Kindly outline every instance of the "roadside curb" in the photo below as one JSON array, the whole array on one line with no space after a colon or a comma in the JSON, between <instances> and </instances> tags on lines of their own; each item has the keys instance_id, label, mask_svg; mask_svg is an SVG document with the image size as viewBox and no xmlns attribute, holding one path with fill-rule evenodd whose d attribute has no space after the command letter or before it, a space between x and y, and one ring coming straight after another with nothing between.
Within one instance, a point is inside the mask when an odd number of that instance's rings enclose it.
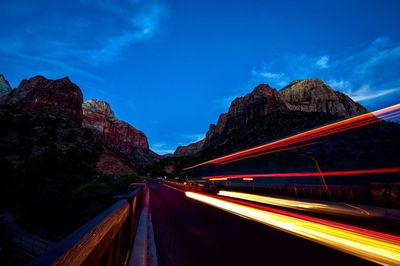
<instances>
[{"instance_id":1,"label":"roadside curb","mask_svg":"<svg viewBox=\"0 0 400 266\"><path fill-rule=\"evenodd\" d=\"M150 196L150 192L151 191L147 190L145 198L145 204L141 212L138 225L136 234L133 245L131 251L131 257L129 261L129 266L156 266L158 265L154 235L151 217L149 204Z\"/></svg>"}]
</instances>

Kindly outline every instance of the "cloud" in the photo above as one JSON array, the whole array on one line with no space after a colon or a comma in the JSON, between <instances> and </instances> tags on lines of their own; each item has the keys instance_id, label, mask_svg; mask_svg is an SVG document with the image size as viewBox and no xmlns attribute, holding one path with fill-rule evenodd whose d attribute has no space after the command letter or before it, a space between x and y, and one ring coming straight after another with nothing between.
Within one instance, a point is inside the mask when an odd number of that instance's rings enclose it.
<instances>
[{"instance_id":1,"label":"cloud","mask_svg":"<svg viewBox=\"0 0 400 266\"><path fill-rule=\"evenodd\" d=\"M163 148L167 146L167 144L165 143L155 143L157 144L153 144L152 147L155 148Z\"/></svg>"},{"instance_id":2,"label":"cloud","mask_svg":"<svg viewBox=\"0 0 400 266\"><path fill-rule=\"evenodd\" d=\"M117 2L108 0L82 0L78 1L71 1L61 6L56 2L50 4L42 3L35 4L29 1L24 1L23 8L16 5L6 6L4 12L15 15L27 13L38 13L43 4L51 11L47 17L23 16L26 21L20 24L15 21L8 21L15 27L5 29L0 36L0 56L3 64L12 64L26 69L26 72L47 73L75 73L79 75L95 79L100 79L87 70L100 64L111 63L119 60L124 52L134 44L154 37L160 27L162 19L166 17L167 7L157 1L122 0Z\"/></svg>"},{"instance_id":3,"label":"cloud","mask_svg":"<svg viewBox=\"0 0 400 266\"><path fill-rule=\"evenodd\" d=\"M322 69L327 68L328 68L329 58L328 56L323 56L321 57L316 61L316 65L320 68Z\"/></svg>"},{"instance_id":4,"label":"cloud","mask_svg":"<svg viewBox=\"0 0 400 266\"><path fill-rule=\"evenodd\" d=\"M284 73L280 73L264 72L253 72L257 75L259 75L268 79L279 79L283 77L284 75Z\"/></svg>"},{"instance_id":5,"label":"cloud","mask_svg":"<svg viewBox=\"0 0 400 266\"><path fill-rule=\"evenodd\" d=\"M267 83L273 86L283 87L289 83L289 81L286 76L285 73L277 72L272 72L265 70L269 67L265 66L260 70L253 69L251 73L252 75L252 79L253 83Z\"/></svg>"},{"instance_id":6,"label":"cloud","mask_svg":"<svg viewBox=\"0 0 400 266\"><path fill-rule=\"evenodd\" d=\"M175 150L173 149L163 149L151 148L151 150L152 150L158 154L163 155L167 154L171 154L175 152Z\"/></svg>"},{"instance_id":7,"label":"cloud","mask_svg":"<svg viewBox=\"0 0 400 266\"><path fill-rule=\"evenodd\" d=\"M165 143L157 143L152 145L151 146L151 150L152 150L157 153L163 155L163 154L174 153L175 150L173 148L169 147L169 145Z\"/></svg>"},{"instance_id":8,"label":"cloud","mask_svg":"<svg viewBox=\"0 0 400 266\"><path fill-rule=\"evenodd\" d=\"M8 57L12 57L14 61L20 61L24 62L23 66L28 67L32 70L36 71L36 74L40 74L48 76L56 75L59 73L53 69L56 68L61 71L64 76L64 73L78 74L85 77L90 78L94 80L102 80L102 78L87 71L81 68L67 64L61 61L47 57L24 53L17 50L19 49L13 49L12 41L8 43L6 39L0 47L0 54L4 53ZM42 69L38 69L38 65L42 65ZM42 70L46 68L48 70Z\"/></svg>"},{"instance_id":9,"label":"cloud","mask_svg":"<svg viewBox=\"0 0 400 266\"><path fill-rule=\"evenodd\" d=\"M358 89L354 91L352 91L349 95L354 101L358 101L361 102L380 97L399 91L400 91L400 87L391 88L387 89L379 90L372 90L369 85L363 85Z\"/></svg>"},{"instance_id":10,"label":"cloud","mask_svg":"<svg viewBox=\"0 0 400 266\"><path fill-rule=\"evenodd\" d=\"M328 83L327 84L336 90L338 90L345 93L350 93L352 89L352 83L346 80L330 80L326 82Z\"/></svg>"},{"instance_id":11,"label":"cloud","mask_svg":"<svg viewBox=\"0 0 400 266\"><path fill-rule=\"evenodd\" d=\"M199 141L205 138L205 134L203 133L198 134L198 133L196 134L187 135L183 136L189 141L189 144L195 142Z\"/></svg>"},{"instance_id":12,"label":"cloud","mask_svg":"<svg viewBox=\"0 0 400 266\"><path fill-rule=\"evenodd\" d=\"M130 26L128 31L124 32L119 35L112 36L107 39L102 47L95 50L91 52L91 59L96 63L101 63L115 60L116 56L125 48L130 46L135 43L150 38L154 35L158 28L160 24L161 19L166 16L167 12L165 6L158 4L152 4L147 6L141 11L133 16L130 20Z\"/></svg>"}]
</instances>

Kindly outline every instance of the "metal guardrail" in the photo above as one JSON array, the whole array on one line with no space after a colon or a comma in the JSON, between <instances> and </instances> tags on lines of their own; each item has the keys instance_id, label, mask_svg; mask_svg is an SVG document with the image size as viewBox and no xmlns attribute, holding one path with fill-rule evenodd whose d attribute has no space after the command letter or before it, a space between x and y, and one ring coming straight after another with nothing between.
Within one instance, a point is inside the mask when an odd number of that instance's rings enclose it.
<instances>
[{"instance_id":1,"label":"metal guardrail","mask_svg":"<svg viewBox=\"0 0 400 266\"><path fill-rule=\"evenodd\" d=\"M131 193L125 196L120 200L108 209L94 218L60 242L53 248L46 252L29 264L30 266L55 265L127 265L129 261L131 250L135 235L139 214L139 209L143 206L145 197L147 193L147 186L144 184L131 184L129 189Z\"/></svg>"}]
</instances>

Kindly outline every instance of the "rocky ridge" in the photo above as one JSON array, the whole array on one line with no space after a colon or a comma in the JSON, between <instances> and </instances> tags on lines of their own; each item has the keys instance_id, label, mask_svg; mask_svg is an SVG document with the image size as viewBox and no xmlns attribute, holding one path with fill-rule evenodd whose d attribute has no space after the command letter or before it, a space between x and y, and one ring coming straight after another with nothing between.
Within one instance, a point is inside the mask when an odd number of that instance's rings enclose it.
<instances>
[{"instance_id":1,"label":"rocky ridge","mask_svg":"<svg viewBox=\"0 0 400 266\"><path fill-rule=\"evenodd\" d=\"M129 124L116 118L108 103L94 99L90 99L83 103L82 107L83 111L83 121L82 126L91 130L95 133L99 135L102 140L113 149L129 157L134 156L136 152L150 161L154 154L149 149L147 138L143 132L133 127Z\"/></svg>"},{"instance_id":2,"label":"rocky ridge","mask_svg":"<svg viewBox=\"0 0 400 266\"><path fill-rule=\"evenodd\" d=\"M60 112L79 125L81 125L83 116L82 111L82 104L83 98L82 93L79 87L70 81L68 77L65 77L61 79L53 80L49 80L42 76L36 76L30 79L22 81L17 88L13 90L6 95L2 97L0 103L4 105L13 106L16 108L29 109L33 109L45 106L49 106Z\"/></svg>"}]
</instances>

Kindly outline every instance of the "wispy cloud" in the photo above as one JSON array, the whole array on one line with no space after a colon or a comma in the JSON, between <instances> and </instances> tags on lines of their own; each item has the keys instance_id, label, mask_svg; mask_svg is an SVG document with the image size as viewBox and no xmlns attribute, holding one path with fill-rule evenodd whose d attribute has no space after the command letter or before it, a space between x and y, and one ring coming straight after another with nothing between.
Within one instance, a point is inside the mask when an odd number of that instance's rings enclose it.
<instances>
[{"instance_id":1,"label":"wispy cloud","mask_svg":"<svg viewBox=\"0 0 400 266\"><path fill-rule=\"evenodd\" d=\"M167 10L165 6L160 4L151 4L144 7L142 10L135 14L130 18L128 30L118 35L108 37L100 48L90 51L90 57L95 63L99 63L115 60L116 56L125 48L135 43L151 37L155 34L160 24L161 19L166 16Z\"/></svg>"},{"instance_id":2,"label":"wispy cloud","mask_svg":"<svg viewBox=\"0 0 400 266\"><path fill-rule=\"evenodd\" d=\"M186 135L183 137L185 138L189 141L187 142L190 143L196 142L202 140L205 136L205 134L203 133L198 133L194 134Z\"/></svg>"},{"instance_id":3,"label":"wispy cloud","mask_svg":"<svg viewBox=\"0 0 400 266\"><path fill-rule=\"evenodd\" d=\"M346 80L336 80L332 79L334 80L329 80L328 79L327 84L336 90L338 90L345 93L350 93L352 90L352 86L351 82L350 82Z\"/></svg>"},{"instance_id":4,"label":"wispy cloud","mask_svg":"<svg viewBox=\"0 0 400 266\"><path fill-rule=\"evenodd\" d=\"M349 95L353 100L362 102L368 100L380 97L400 91L400 87L390 88L389 89L375 90L371 89L369 85L363 85L358 89L349 93Z\"/></svg>"},{"instance_id":5,"label":"wispy cloud","mask_svg":"<svg viewBox=\"0 0 400 266\"><path fill-rule=\"evenodd\" d=\"M316 62L316 64L319 68L324 69L324 68L328 68L329 58L328 56L321 56Z\"/></svg>"},{"instance_id":6,"label":"wispy cloud","mask_svg":"<svg viewBox=\"0 0 400 266\"><path fill-rule=\"evenodd\" d=\"M157 1L122 0L117 2L108 0L81 0L68 2L61 10L56 3L45 7L52 13L44 19L31 16L27 17L26 23L15 24L12 31L3 31L0 37L0 55L4 64L10 62L31 70L35 69L37 73L49 72L68 73L75 73L82 76L96 79L100 78L90 73L89 69L100 64L115 62L122 58L123 52L130 48L136 43L154 37L159 29L162 20L169 11L165 5ZM24 2L24 10L29 10L33 13L40 9L40 3L36 5L30 2ZM5 6L4 12L18 15L20 11L16 5Z\"/></svg>"},{"instance_id":7,"label":"wispy cloud","mask_svg":"<svg viewBox=\"0 0 400 266\"><path fill-rule=\"evenodd\" d=\"M287 85L289 82L288 78L287 78L285 73L281 72L271 72L267 70L268 66L264 66L261 70L253 69L251 73L254 81L258 83L267 83L271 85L272 86L276 86L281 87Z\"/></svg>"},{"instance_id":8,"label":"wispy cloud","mask_svg":"<svg viewBox=\"0 0 400 266\"><path fill-rule=\"evenodd\" d=\"M155 143L157 144L153 144L152 147L155 148L164 148L168 145L165 143Z\"/></svg>"},{"instance_id":9,"label":"wispy cloud","mask_svg":"<svg viewBox=\"0 0 400 266\"><path fill-rule=\"evenodd\" d=\"M168 145L169 144L163 143L156 143L152 145L151 146L151 150L152 150L157 153L162 155L172 153L174 153L175 150Z\"/></svg>"},{"instance_id":10,"label":"wispy cloud","mask_svg":"<svg viewBox=\"0 0 400 266\"><path fill-rule=\"evenodd\" d=\"M158 154L162 155L169 154L173 154L175 150L173 149L151 149Z\"/></svg>"}]
</instances>

